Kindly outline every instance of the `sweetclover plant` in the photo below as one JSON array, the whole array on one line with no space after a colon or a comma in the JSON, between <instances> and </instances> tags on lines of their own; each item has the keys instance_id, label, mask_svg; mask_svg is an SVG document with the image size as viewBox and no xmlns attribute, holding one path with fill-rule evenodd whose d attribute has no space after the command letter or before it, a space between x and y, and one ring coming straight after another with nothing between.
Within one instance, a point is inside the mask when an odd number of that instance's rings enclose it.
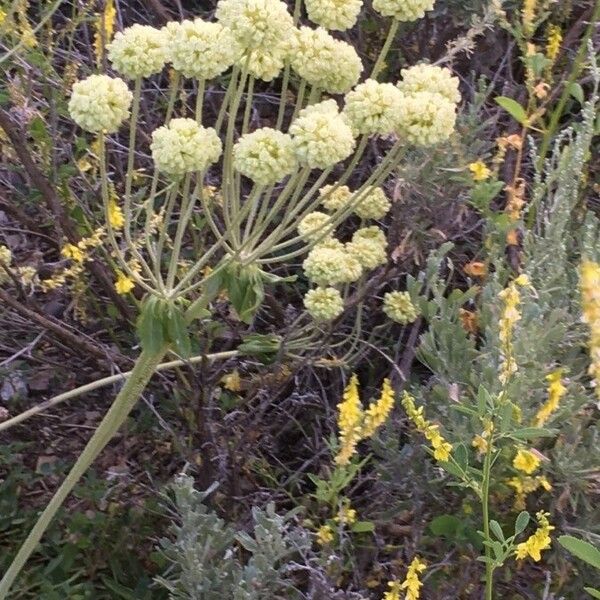
<instances>
[{"instance_id":1,"label":"sweetclover plant","mask_svg":"<svg viewBox=\"0 0 600 600\"><path fill-rule=\"evenodd\" d=\"M95 138L99 152L100 180L107 238L120 270L120 290L137 288L144 296L138 321L142 350L128 379L72 469L41 516L0 583L0 599L6 595L61 504L128 415L164 357L170 353L186 360L190 354L189 324L207 317L212 300L224 288L242 321L250 322L262 302L265 286L281 280L273 273L278 266L304 256L303 272L313 286L304 297L305 310L313 318L312 331L317 336L321 325L342 314L349 286L386 261L386 233L374 222L386 215L391 205L382 186L410 146L429 146L445 141L454 131L459 94L458 81L447 69L422 63L402 71L400 81L380 82L379 78L400 23L420 18L433 7L433 0L373 0L373 9L391 20L389 33L372 70L368 71L353 46L330 33L354 27L364 2L355 0L296 0L292 9L281 0L219 0L213 22L197 19L169 23L161 29L136 24L118 33L107 49L113 74L96 73L74 84L68 110L75 124ZM155 92L144 80L157 75L169 68L169 89L163 123L143 143L139 137L141 96ZM255 85L273 81L279 101L271 126L251 129ZM109 160L121 127L128 128L128 161L122 196L116 209ZM361 182L351 179L371 137L380 136L386 154ZM199 214L209 242L201 255L190 257L185 242ZM206 123L204 107L207 88L228 81L218 115ZM346 244L335 236L336 228L354 214L362 223ZM155 169L147 179L139 176L137 147L149 149ZM398 294L387 298L386 312L404 318L406 298ZM195 106L189 109L181 99L182 87L195 90Z\"/></svg>"}]
</instances>

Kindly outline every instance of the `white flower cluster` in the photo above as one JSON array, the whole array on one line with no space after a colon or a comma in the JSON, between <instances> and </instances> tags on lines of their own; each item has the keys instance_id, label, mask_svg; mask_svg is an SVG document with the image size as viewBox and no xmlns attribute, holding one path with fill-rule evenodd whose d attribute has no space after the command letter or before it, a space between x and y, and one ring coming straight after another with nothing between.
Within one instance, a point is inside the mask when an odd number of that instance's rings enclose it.
<instances>
[{"instance_id":1,"label":"white flower cluster","mask_svg":"<svg viewBox=\"0 0 600 600\"><path fill-rule=\"evenodd\" d=\"M142 77L148 77L163 70L166 60L166 37L163 31L149 26L134 24L134 25L116 34L113 40L108 46L108 57L116 71L130 79L136 79Z\"/></svg>"},{"instance_id":2,"label":"white flower cluster","mask_svg":"<svg viewBox=\"0 0 600 600\"><path fill-rule=\"evenodd\" d=\"M238 42L245 50L254 49L273 50L278 48L287 42L293 30L294 24L286 4L279 0L220 0L217 5L216 17L219 22L229 28Z\"/></svg>"},{"instance_id":3,"label":"white flower cluster","mask_svg":"<svg viewBox=\"0 0 600 600\"><path fill-rule=\"evenodd\" d=\"M106 75L92 75L74 84L68 106L69 112L74 121L85 130L94 133L115 133L121 124L129 115L133 97L125 82L118 78L112 78Z\"/></svg>"},{"instance_id":4,"label":"white flower cluster","mask_svg":"<svg viewBox=\"0 0 600 600\"><path fill-rule=\"evenodd\" d=\"M414 305L408 292L395 291L384 294L383 310L386 315L392 320L404 325L415 321L419 315L419 311Z\"/></svg>"},{"instance_id":5,"label":"white flower cluster","mask_svg":"<svg viewBox=\"0 0 600 600\"><path fill-rule=\"evenodd\" d=\"M198 19L168 23L163 29L167 42L167 58L175 70L181 72L185 77L201 79L212 79L223 73L233 65L241 57L242 49L229 29L218 23L213 23Z\"/></svg>"},{"instance_id":6,"label":"white flower cluster","mask_svg":"<svg viewBox=\"0 0 600 600\"><path fill-rule=\"evenodd\" d=\"M309 19L315 23L327 29L344 31L354 26L362 7L362 0L305 0L306 9Z\"/></svg>"},{"instance_id":7,"label":"white flower cluster","mask_svg":"<svg viewBox=\"0 0 600 600\"><path fill-rule=\"evenodd\" d=\"M362 219L382 219L389 211L391 207L391 203L382 188L375 187L371 186L360 193L360 199L353 208L353 212ZM328 211L333 212L340 211L350 204L355 203L358 192L352 192L348 186L334 186L328 185L320 189L319 193L322 199L321 203Z\"/></svg>"},{"instance_id":8,"label":"white flower cluster","mask_svg":"<svg viewBox=\"0 0 600 600\"><path fill-rule=\"evenodd\" d=\"M378 134L387 135L395 131L403 95L399 88L391 83L380 83L372 79L368 79L346 95L343 112L356 134Z\"/></svg>"},{"instance_id":9,"label":"white flower cluster","mask_svg":"<svg viewBox=\"0 0 600 600\"><path fill-rule=\"evenodd\" d=\"M191 172L204 170L211 164L218 160L222 151L222 143L214 129L201 127L195 120L188 118L177 118L171 120L168 125L160 127L152 133L152 142L151 146L152 156L156 166L159 170L174 176L178 176Z\"/></svg>"},{"instance_id":10,"label":"white flower cluster","mask_svg":"<svg viewBox=\"0 0 600 600\"><path fill-rule=\"evenodd\" d=\"M409 95L421 92L427 92L440 94L450 102L456 104L460 102L461 98L459 90L459 79L453 75L449 69L427 64L419 64L409 68L401 70L402 79L397 85L398 89L402 92Z\"/></svg>"},{"instance_id":11,"label":"white flower cluster","mask_svg":"<svg viewBox=\"0 0 600 600\"><path fill-rule=\"evenodd\" d=\"M327 244L315 246L309 253L303 264L303 268L307 278L320 286L334 286L357 281L362 275L363 269L359 261L353 256L347 252L342 244L338 247Z\"/></svg>"},{"instance_id":12,"label":"white flower cluster","mask_svg":"<svg viewBox=\"0 0 600 600\"><path fill-rule=\"evenodd\" d=\"M383 16L393 17L399 21L408 22L417 20L421 18L425 15L426 11L430 11L434 8L435 0L373 0L373 8Z\"/></svg>"},{"instance_id":13,"label":"white flower cluster","mask_svg":"<svg viewBox=\"0 0 600 600\"><path fill-rule=\"evenodd\" d=\"M302 238L309 242L314 242L332 236L333 228L330 224L331 218L328 214L318 211L313 211L301 219L298 225L297 231Z\"/></svg>"},{"instance_id":14,"label":"white flower cluster","mask_svg":"<svg viewBox=\"0 0 600 600\"><path fill-rule=\"evenodd\" d=\"M244 135L238 140L233 149L233 163L235 168L244 175L248 177L261 186L272 184L291 174L296 167L297 163L292 140L290 136L272 128L262 128L252 133Z\"/></svg>"},{"instance_id":15,"label":"white flower cluster","mask_svg":"<svg viewBox=\"0 0 600 600\"><path fill-rule=\"evenodd\" d=\"M330 287L318 287L315 289L309 290L304 298L304 305L310 315L317 321L330 321L338 317L344 311L344 303L341 294L337 289Z\"/></svg>"},{"instance_id":16,"label":"white flower cluster","mask_svg":"<svg viewBox=\"0 0 600 600\"><path fill-rule=\"evenodd\" d=\"M353 234L352 241L346 244L346 249L350 254L356 258L363 268L371 270L383 265L387 262L387 242L384 231L375 226L371 227L360 229Z\"/></svg>"},{"instance_id":17,"label":"white flower cluster","mask_svg":"<svg viewBox=\"0 0 600 600\"><path fill-rule=\"evenodd\" d=\"M345 42L335 39L323 28L312 29L308 27L301 27L292 41L292 47L290 53L291 66L297 74L311 85L331 94L343 94L347 92L357 83L363 68L360 58L353 47Z\"/></svg>"},{"instance_id":18,"label":"white flower cluster","mask_svg":"<svg viewBox=\"0 0 600 600\"><path fill-rule=\"evenodd\" d=\"M336 102L330 99L303 109L290 127L289 132L292 136L296 155L301 165L313 168L326 169L345 159L352 154L355 147L355 142L352 131L345 118L339 112Z\"/></svg>"}]
</instances>

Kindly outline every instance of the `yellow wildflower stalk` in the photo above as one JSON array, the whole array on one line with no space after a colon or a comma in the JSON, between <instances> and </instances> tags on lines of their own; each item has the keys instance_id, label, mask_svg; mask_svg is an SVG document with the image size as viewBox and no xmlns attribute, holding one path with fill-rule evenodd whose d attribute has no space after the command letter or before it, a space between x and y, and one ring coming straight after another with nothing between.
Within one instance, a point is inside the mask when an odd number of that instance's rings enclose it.
<instances>
[{"instance_id":1,"label":"yellow wildflower stalk","mask_svg":"<svg viewBox=\"0 0 600 600\"><path fill-rule=\"evenodd\" d=\"M550 524L548 519L549 513L545 513L541 510L536 516L539 526L535 533L524 542L518 544L515 552L517 560L521 560L529 556L536 562L541 561L541 552L550 548L551 544L550 532L556 528Z\"/></svg>"},{"instance_id":2,"label":"yellow wildflower stalk","mask_svg":"<svg viewBox=\"0 0 600 600\"><path fill-rule=\"evenodd\" d=\"M491 175L491 171L482 160L470 163L468 167L471 173L472 177L475 182L479 182L487 180Z\"/></svg>"},{"instance_id":3,"label":"yellow wildflower stalk","mask_svg":"<svg viewBox=\"0 0 600 600\"><path fill-rule=\"evenodd\" d=\"M439 461L445 462L449 460L452 450L452 445L446 441L439 431L439 425L433 424L426 420L423 414L423 407L417 408L413 397L406 392L404 392L402 404L411 420L417 429L422 433L432 446L434 458Z\"/></svg>"},{"instance_id":4,"label":"yellow wildflower stalk","mask_svg":"<svg viewBox=\"0 0 600 600\"><path fill-rule=\"evenodd\" d=\"M94 37L94 47L97 64L100 65L102 61L105 46L111 41L113 36L116 17L116 9L114 5L114 0L106 0L104 10L102 14L97 16L96 25L96 29Z\"/></svg>"},{"instance_id":5,"label":"yellow wildflower stalk","mask_svg":"<svg viewBox=\"0 0 600 600\"><path fill-rule=\"evenodd\" d=\"M125 221L124 216L122 210L118 205L115 198L110 198L108 205L108 216L109 222L111 226L114 230L119 230L123 228Z\"/></svg>"},{"instance_id":6,"label":"yellow wildflower stalk","mask_svg":"<svg viewBox=\"0 0 600 600\"><path fill-rule=\"evenodd\" d=\"M562 382L562 376L565 369L559 368L545 377L549 384L548 389L548 399L538 411L535 417L534 422L535 426L541 427L548 421L551 416L558 408L561 400L566 393L567 389Z\"/></svg>"},{"instance_id":7,"label":"yellow wildflower stalk","mask_svg":"<svg viewBox=\"0 0 600 600\"><path fill-rule=\"evenodd\" d=\"M351 379L343 394L343 400L338 406L338 426L340 434L340 450L334 461L339 465L345 465L349 463L352 456L356 452L356 447L361 438L361 429L363 418L363 413L358 391L358 377L354 374Z\"/></svg>"},{"instance_id":8,"label":"yellow wildflower stalk","mask_svg":"<svg viewBox=\"0 0 600 600\"><path fill-rule=\"evenodd\" d=\"M553 62L555 61L560 51L561 46L563 39L562 31L560 27L556 25L550 25L548 31L546 50L546 57Z\"/></svg>"},{"instance_id":9,"label":"yellow wildflower stalk","mask_svg":"<svg viewBox=\"0 0 600 600\"><path fill-rule=\"evenodd\" d=\"M322 525L317 531L316 537L318 545L324 546L330 544L334 539L334 534L332 528L328 525Z\"/></svg>"},{"instance_id":10,"label":"yellow wildflower stalk","mask_svg":"<svg viewBox=\"0 0 600 600\"><path fill-rule=\"evenodd\" d=\"M589 351L591 362L588 372L592 378L596 394L600 398L600 264L585 259L580 266L580 275L581 279L580 283L582 302L583 320L588 326L590 331L589 346Z\"/></svg>"},{"instance_id":11,"label":"yellow wildflower stalk","mask_svg":"<svg viewBox=\"0 0 600 600\"><path fill-rule=\"evenodd\" d=\"M117 278L115 284L115 289L118 294L124 295L128 293L135 287L135 283L131 278L121 271L117 271Z\"/></svg>"},{"instance_id":12,"label":"yellow wildflower stalk","mask_svg":"<svg viewBox=\"0 0 600 600\"><path fill-rule=\"evenodd\" d=\"M520 275L499 293L499 297L503 304L502 311L499 323L499 331L500 345L502 356L499 378L502 384L506 384L513 374L517 372L518 367L514 357L513 342L513 337L515 326L521 318L519 307L521 303L521 296L518 288L529 285L529 281L526 275Z\"/></svg>"},{"instance_id":13,"label":"yellow wildflower stalk","mask_svg":"<svg viewBox=\"0 0 600 600\"><path fill-rule=\"evenodd\" d=\"M36 47L38 43L33 29L29 21L27 13L29 6L29 2L26 0L20 0L17 4L17 21L21 42L25 47L30 48Z\"/></svg>"},{"instance_id":14,"label":"yellow wildflower stalk","mask_svg":"<svg viewBox=\"0 0 600 600\"><path fill-rule=\"evenodd\" d=\"M405 580L401 585L401 589L406 590L405 600L418 600L420 597L420 588L422 587L422 583L419 578L420 573L426 569L426 564L417 557L415 557L409 566Z\"/></svg>"},{"instance_id":15,"label":"yellow wildflower stalk","mask_svg":"<svg viewBox=\"0 0 600 600\"><path fill-rule=\"evenodd\" d=\"M507 485L513 488L515 496L514 505L514 511L522 511L526 509L526 502L527 496L541 488L548 492L552 490L551 482L544 476L531 477L518 475L506 481Z\"/></svg>"},{"instance_id":16,"label":"yellow wildflower stalk","mask_svg":"<svg viewBox=\"0 0 600 600\"><path fill-rule=\"evenodd\" d=\"M371 402L367 410L363 411L359 396L357 376L353 375L343 395L343 400L338 406L338 421L340 448L335 460L337 465L347 465L356 451L356 446L360 441L373 436L376 431L387 419L393 407L395 396L389 380L384 380L380 396L376 402Z\"/></svg>"}]
</instances>

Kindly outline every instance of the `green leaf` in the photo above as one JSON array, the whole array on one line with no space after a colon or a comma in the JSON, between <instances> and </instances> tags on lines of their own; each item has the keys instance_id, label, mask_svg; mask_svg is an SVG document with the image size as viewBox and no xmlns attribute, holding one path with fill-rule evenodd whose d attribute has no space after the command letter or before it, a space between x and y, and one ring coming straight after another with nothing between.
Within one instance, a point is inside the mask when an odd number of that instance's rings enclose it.
<instances>
[{"instance_id":1,"label":"green leaf","mask_svg":"<svg viewBox=\"0 0 600 600\"><path fill-rule=\"evenodd\" d=\"M164 347L166 341L164 323L164 315L163 308L158 298L150 296L143 301L140 314L135 327L143 349L149 352L157 352Z\"/></svg>"},{"instance_id":2,"label":"green leaf","mask_svg":"<svg viewBox=\"0 0 600 600\"><path fill-rule=\"evenodd\" d=\"M582 86L577 82L572 82L569 86L569 94L574 98L582 105L583 105L585 101L584 92Z\"/></svg>"},{"instance_id":3,"label":"green leaf","mask_svg":"<svg viewBox=\"0 0 600 600\"><path fill-rule=\"evenodd\" d=\"M547 429L531 427L526 428L522 428L510 433L509 437L514 438L520 440L527 440L545 437L554 437L559 431L555 429Z\"/></svg>"},{"instance_id":4,"label":"green leaf","mask_svg":"<svg viewBox=\"0 0 600 600\"><path fill-rule=\"evenodd\" d=\"M600 551L594 546L586 541L567 535L565 535L558 538L559 543L568 551L575 556L589 564L597 569L600 569Z\"/></svg>"},{"instance_id":5,"label":"green leaf","mask_svg":"<svg viewBox=\"0 0 600 600\"><path fill-rule=\"evenodd\" d=\"M515 522L515 536L523 532L527 526L530 520L530 516L527 511L523 511L519 513Z\"/></svg>"},{"instance_id":6,"label":"green leaf","mask_svg":"<svg viewBox=\"0 0 600 600\"><path fill-rule=\"evenodd\" d=\"M440 462L439 465L447 472L452 475L453 475L462 480L464 476L464 474L457 466L452 463L448 462Z\"/></svg>"},{"instance_id":7,"label":"green leaf","mask_svg":"<svg viewBox=\"0 0 600 600\"><path fill-rule=\"evenodd\" d=\"M600 599L600 591L594 588L588 587L584 587L584 590L594 598L599 599Z\"/></svg>"},{"instance_id":8,"label":"green leaf","mask_svg":"<svg viewBox=\"0 0 600 600\"><path fill-rule=\"evenodd\" d=\"M526 124L528 119L527 114L524 108L517 102L513 99L508 97L500 96L495 98L496 103L500 106L506 111L516 120L520 123L524 125Z\"/></svg>"},{"instance_id":9,"label":"green leaf","mask_svg":"<svg viewBox=\"0 0 600 600\"><path fill-rule=\"evenodd\" d=\"M461 469L466 472L468 465L468 451L465 445L460 443L455 446L453 452L453 456L455 460L458 464Z\"/></svg>"},{"instance_id":10,"label":"green leaf","mask_svg":"<svg viewBox=\"0 0 600 600\"><path fill-rule=\"evenodd\" d=\"M446 515L441 515L434 518L429 525L429 527L432 533L437 536L441 536L449 538L455 538L457 533L463 525L462 520L453 515L445 514Z\"/></svg>"},{"instance_id":11,"label":"green leaf","mask_svg":"<svg viewBox=\"0 0 600 600\"><path fill-rule=\"evenodd\" d=\"M492 532L498 540L503 541L505 540L504 534L500 525L497 521L493 520L490 520L489 523L490 528Z\"/></svg>"},{"instance_id":12,"label":"green leaf","mask_svg":"<svg viewBox=\"0 0 600 600\"><path fill-rule=\"evenodd\" d=\"M185 318L184 312L177 306L171 304L168 308L166 316L166 323L168 336L168 340L173 346L178 354L183 358L188 358L191 353L191 344L190 337Z\"/></svg>"},{"instance_id":13,"label":"green leaf","mask_svg":"<svg viewBox=\"0 0 600 600\"><path fill-rule=\"evenodd\" d=\"M373 522L367 521L358 521L353 524L351 530L355 533L369 533L375 531L375 526Z\"/></svg>"}]
</instances>

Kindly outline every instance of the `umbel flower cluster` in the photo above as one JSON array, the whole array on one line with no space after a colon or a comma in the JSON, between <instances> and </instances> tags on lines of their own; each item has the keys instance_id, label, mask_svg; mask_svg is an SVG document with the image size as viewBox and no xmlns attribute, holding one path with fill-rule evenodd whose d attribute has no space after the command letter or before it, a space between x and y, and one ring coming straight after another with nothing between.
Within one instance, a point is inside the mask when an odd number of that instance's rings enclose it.
<instances>
[{"instance_id":1,"label":"umbel flower cluster","mask_svg":"<svg viewBox=\"0 0 600 600\"><path fill-rule=\"evenodd\" d=\"M317 287L307 292L303 304L316 321L330 321L343 313L347 287L387 262L387 238L380 224L392 206L383 186L406 145L427 146L443 142L454 132L459 95L457 78L447 69L422 63L402 70L398 82L379 82L378 66L369 74L354 47L334 34L354 26L363 7L363 0L305 0L306 13L311 23L301 23L282 0L219 0L213 23L199 18L169 23L161 29L136 24L118 33L108 47L108 59L121 78L96 74L74 84L69 106L70 115L84 130L101 135L116 133L122 122L132 115L131 129L136 127L143 79L160 73L166 65L171 67L172 101L164 124L153 131L149 147L156 171L152 196L143 208L151 212L161 192L156 184L159 180L176 195L197 194L207 173L222 165L222 206L213 205L207 218L214 234L220 237L224 255L248 267L269 262L271 256L295 256L292 246L303 245L308 254L302 266L307 279ZM159 272L164 239L155 246L147 242L150 261L139 251L133 251L136 266L122 265L132 283L168 295L178 289L176 268L163 286ZM347 185L352 166L336 181L327 181L334 168L352 157L356 165L371 136L383 136L392 149L366 182L354 190ZM278 122L252 130L249 121L254 81L271 81L281 76L283 81ZM433 0L373 0L373 9L393 19L390 36L399 22L416 20L433 8ZM203 99L207 83L232 69L221 115L215 123L203 123ZM384 310L390 319L408 324L419 316L407 295L395 291L385 297ZM194 118L187 109L176 115L177 86L189 79L195 80L198 93ZM337 228L345 221L357 224L350 239L336 237ZM130 241L131 211L128 188L125 207L125 239ZM290 86L297 86L294 110L285 110ZM303 194L314 170L321 171L318 185ZM282 224L270 232L269 226L277 213L284 214ZM247 105L243 125L236 118L244 101ZM186 216L190 219L197 196L192 197ZM130 148L130 169L134 162L135 149ZM133 95L125 80L134 80ZM157 222L153 212L145 224ZM193 273L202 273L200 266L215 266L197 264Z\"/></svg>"}]
</instances>

